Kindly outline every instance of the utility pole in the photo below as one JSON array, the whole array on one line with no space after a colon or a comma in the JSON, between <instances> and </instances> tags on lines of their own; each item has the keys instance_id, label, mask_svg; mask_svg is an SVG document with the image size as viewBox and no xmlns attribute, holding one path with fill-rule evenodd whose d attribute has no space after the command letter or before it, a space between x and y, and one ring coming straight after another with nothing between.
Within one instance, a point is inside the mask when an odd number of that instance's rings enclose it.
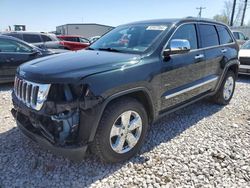
<instances>
[{"instance_id":1,"label":"utility pole","mask_svg":"<svg viewBox=\"0 0 250 188\"><path fill-rule=\"evenodd\" d=\"M234 0L233 5L231 17L230 24L230 26L233 26L233 23L235 11L236 4L236 0Z\"/></svg>"},{"instance_id":2,"label":"utility pole","mask_svg":"<svg viewBox=\"0 0 250 188\"><path fill-rule=\"evenodd\" d=\"M245 0L244 9L243 8L243 13L241 21L241 26L243 26L244 22L245 16L247 5L248 0Z\"/></svg>"},{"instance_id":3,"label":"utility pole","mask_svg":"<svg viewBox=\"0 0 250 188\"><path fill-rule=\"evenodd\" d=\"M202 14L202 10L207 8L205 7L198 7L195 9L199 10L198 17L201 18Z\"/></svg>"}]
</instances>

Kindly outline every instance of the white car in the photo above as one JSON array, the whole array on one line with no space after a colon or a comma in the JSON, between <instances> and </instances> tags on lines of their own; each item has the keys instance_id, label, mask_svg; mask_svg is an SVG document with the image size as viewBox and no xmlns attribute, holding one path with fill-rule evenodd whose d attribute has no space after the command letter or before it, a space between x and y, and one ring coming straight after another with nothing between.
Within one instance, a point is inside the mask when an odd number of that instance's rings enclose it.
<instances>
[{"instance_id":1,"label":"white car","mask_svg":"<svg viewBox=\"0 0 250 188\"><path fill-rule=\"evenodd\" d=\"M239 52L239 62L240 60L239 74L246 74L250 75L250 40L245 43L245 44L241 46L241 48Z\"/></svg>"}]
</instances>

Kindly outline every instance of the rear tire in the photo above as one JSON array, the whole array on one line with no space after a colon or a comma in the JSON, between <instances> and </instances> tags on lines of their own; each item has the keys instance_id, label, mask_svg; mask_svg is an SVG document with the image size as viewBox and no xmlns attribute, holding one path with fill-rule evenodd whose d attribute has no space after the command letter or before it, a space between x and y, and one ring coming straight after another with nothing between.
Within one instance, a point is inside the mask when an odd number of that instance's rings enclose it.
<instances>
[{"instance_id":1,"label":"rear tire","mask_svg":"<svg viewBox=\"0 0 250 188\"><path fill-rule=\"evenodd\" d=\"M97 155L102 161L107 162L113 163L125 161L135 155L139 150L144 142L148 127L148 118L144 106L135 99L126 97L115 101L108 105L103 114L100 122L93 142L91 145L91 151Z\"/></svg>"},{"instance_id":2,"label":"rear tire","mask_svg":"<svg viewBox=\"0 0 250 188\"><path fill-rule=\"evenodd\" d=\"M213 102L214 102L221 105L227 105L229 103L233 96L235 88L235 84L236 78L235 73L233 71L229 70L226 75L219 89L215 95L211 98Z\"/></svg>"}]
</instances>

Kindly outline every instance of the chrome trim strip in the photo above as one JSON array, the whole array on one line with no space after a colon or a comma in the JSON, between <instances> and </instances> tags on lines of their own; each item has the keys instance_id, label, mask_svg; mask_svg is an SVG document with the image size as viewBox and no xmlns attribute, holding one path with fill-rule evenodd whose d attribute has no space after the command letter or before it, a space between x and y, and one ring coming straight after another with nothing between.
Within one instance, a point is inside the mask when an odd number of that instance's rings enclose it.
<instances>
[{"instance_id":1,"label":"chrome trim strip","mask_svg":"<svg viewBox=\"0 0 250 188\"><path fill-rule=\"evenodd\" d=\"M203 50L211 49L219 47L224 47L230 45L235 44L237 43L229 27L225 25L217 23L212 23L214 22L209 23L204 21L193 21L189 22L183 23L177 26L174 31L171 35L166 43L163 48L161 54L161 55L164 59L163 52L166 48L174 35L181 26L191 24L196 24L196 25L200 24L213 25L218 26L222 26L226 28L228 29L226 30L228 30L231 37L234 41L230 43L224 44L220 44L215 46L211 46L203 48L191 49L190 52L202 51ZM199 40L198 34L197 36L197 40ZM198 32L198 29L195 30Z\"/></svg>"},{"instance_id":2,"label":"chrome trim strip","mask_svg":"<svg viewBox=\"0 0 250 188\"><path fill-rule=\"evenodd\" d=\"M250 65L242 65L242 64L238 67L241 69L250 69Z\"/></svg>"},{"instance_id":3,"label":"chrome trim strip","mask_svg":"<svg viewBox=\"0 0 250 188\"><path fill-rule=\"evenodd\" d=\"M177 92L169 95L165 96L165 99L169 99L175 97L179 95L195 89L210 83L213 82L217 81L219 77L214 77L216 78L212 78L206 81L196 85L190 87Z\"/></svg>"}]
</instances>

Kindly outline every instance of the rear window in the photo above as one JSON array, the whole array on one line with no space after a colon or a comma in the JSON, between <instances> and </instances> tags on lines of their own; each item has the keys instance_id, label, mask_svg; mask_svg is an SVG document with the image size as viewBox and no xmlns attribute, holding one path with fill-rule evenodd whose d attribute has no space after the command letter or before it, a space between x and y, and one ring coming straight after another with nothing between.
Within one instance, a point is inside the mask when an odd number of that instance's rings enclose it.
<instances>
[{"instance_id":1,"label":"rear window","mask_svg":"<svg viewBox=\"0 0 250 188\"><path fill-rule=\"evenodd\" d=\"M23 34L23 40L29 43L38 43L42 42L40 36L41 35L27 34Z\"/></svg>"},{"instance_id":2,"label":"rear window","mask_svg":"<svg viewBox=\"0 0 250 188\"><path fill-rule=\"evenodd\" d=\"M219 35L220 40L220 44L225 44L232 43L233 41L232 37L231 36L226 28L222 26L217 26L217 30Z\"/></svg>"},{"instance_id":3,"label":"rear window","mask_svg":"<svg viewBox=\"0 0 250 188\"><path fill-rule=\"evenodd\" d=\"M63 40L73 42L80 42L78 37L67 37L63 38Z\"/></svg>"},{"instance_id":4,"label":"rear window","mask_svg":"<svg viewBox=\"0 0 250 188\"><path fill-rule=\"evenodd\" d=\"M219 40L216 29L215 30L215 26L206 24L200 24L199 26L201 39L202 43L202 48L210 47L219 45Z\"/></svg>"},{"instance_id":5,"label":"rear window","mask_svg":"<svg viewBox=\"0 0 250 188\"><path fill-rule=\"evenodd\" d=\"M0 39L0 52L4 53L8 52L6 53L30 53L32 50L32 48L24 44L14 40L4 39Z\"/></svg>"},{"instance_id":6,"label":"rear window","mask_svg":"<svg viewBox=\"0 0 250 188\"><path fill-rule=\"evenodd\" d=\"M53 40L49 37L45 35L41 35L43 42L46 42L51 41Z\"/></svg>"}]
</instances>

